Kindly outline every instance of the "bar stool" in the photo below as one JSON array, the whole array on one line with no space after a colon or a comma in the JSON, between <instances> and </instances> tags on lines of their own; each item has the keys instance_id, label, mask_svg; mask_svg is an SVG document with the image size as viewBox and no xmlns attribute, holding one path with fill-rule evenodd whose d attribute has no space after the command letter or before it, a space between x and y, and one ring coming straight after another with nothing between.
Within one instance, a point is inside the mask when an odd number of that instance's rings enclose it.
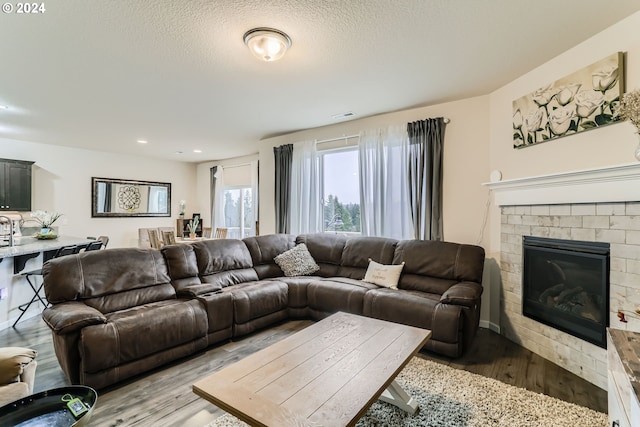
<instances>
[{"instance_id":1,"label":"bar stool","mask_svg":"<svg viewBox=\"0 0 640 427\"><path fill-rule=\"evenodd\" d=\"M26 279L33 291L34 295L29 302L18 306L18 308L21 312L20 316L17 319L12 326L13 328L20 321L22 317L32 304L38 301L43 304L44 308L48 307L48 303L40 294L43 287L43 280L37 289L36 286L36 282L31 281L31 276L42 276L42 268L36 269L21 273ZM76 245L69 245L58 248L52 259L67 255L75 254L79 252L80 248Z\"/></svg>"},{"instance_id":2,"label":"bar stool","mask_svg":"<svg viewBox=\"0 0 640 427\"><path fill-rule=\"evenodd\" d=\"M96 241L90 242L86 247L84 250L84 252L90 251L99 250L102 248L103 244L101 241L97 240Z\"/></svg>"},{"instance_id":3,"label":"bar stool","mask_svg":"<svg viewBox=\"0 0 640 427\"><path fill-rule=\"evenodd\" d=\"M102 235L96 238L97 237L94 237L88 236L87 239L92 240L97 240L102 242L102 245L105 249L107 246L109 241L109 237L107 236Z\"/></svg>"}]
</instances>

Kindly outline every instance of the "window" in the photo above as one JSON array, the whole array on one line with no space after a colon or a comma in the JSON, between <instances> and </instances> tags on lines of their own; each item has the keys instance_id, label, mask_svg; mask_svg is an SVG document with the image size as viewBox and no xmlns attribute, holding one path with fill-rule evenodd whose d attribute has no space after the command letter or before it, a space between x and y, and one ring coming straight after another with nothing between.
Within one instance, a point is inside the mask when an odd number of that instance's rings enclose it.
<instances>
[{"instance_id":1,"label":"window","mask_svg":"<svg viewBox=\"0 0 640 427\"><path fill-rule=\"evenodd\" d=\"M323 208L323 232L339 232L360 233L361 229L360 222L360 203L359 180L358 153L356 146L347 149L320 151L320 164Z\"/></svg>"},{"instance_id":2,"label":"window","mask_svg":"<svg viewBox=\"0 0 640 427\"><path fill-rule=\"evenodd\" d=\"M255 235L255 225L253 222L254 214L253 216L254 204L252 187L241 186L239 187L225 187L223 195L224 207L224 223L227 229L227 238L240 239Z\"/></svg>"}]
</instances>

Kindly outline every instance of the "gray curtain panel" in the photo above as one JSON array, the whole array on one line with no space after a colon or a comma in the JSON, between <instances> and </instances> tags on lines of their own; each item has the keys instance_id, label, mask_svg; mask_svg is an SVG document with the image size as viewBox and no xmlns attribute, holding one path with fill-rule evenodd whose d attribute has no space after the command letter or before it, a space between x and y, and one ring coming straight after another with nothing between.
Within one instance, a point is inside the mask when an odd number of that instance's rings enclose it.
<instances>
[{"instance_id":1,"label":"gray curtain panel","mask_svg":"<svg viewBox=\"0 0 640 427\"><path fill-rule=\"evenodd\" d=\"M211 217L211 227L215 229L215 209L216 179L215 175L218 167L214 166L210 168L210 184L211 204L210 208L211 212L210 219Z\"/></svg>"},{"instance_id":2,"label":"gray curtain panel","mask_svg":"<svg viewBox=\"0 0 640 427\"><path fill-rule=\"evenodd\" d=\"M443 118L436 118L408 123L407 128L409 139L409 193L413 225L416 239L433 240L443 240L442 206L443 168L443 150L445 123Z\"/></svg>"},{"instance_id":3,"label":"gray curtain panel","mask_svg":"<svg viewBox=\"0 0 640 427\"><path fill-rule=\"evenodd\" d=\"M290 215L291 172L292 166L293 144L287 144L278 147L274 147L275 167L275 193L276 233L289 233L290 223L289 219Z\"/></svg>"}]
</instances>

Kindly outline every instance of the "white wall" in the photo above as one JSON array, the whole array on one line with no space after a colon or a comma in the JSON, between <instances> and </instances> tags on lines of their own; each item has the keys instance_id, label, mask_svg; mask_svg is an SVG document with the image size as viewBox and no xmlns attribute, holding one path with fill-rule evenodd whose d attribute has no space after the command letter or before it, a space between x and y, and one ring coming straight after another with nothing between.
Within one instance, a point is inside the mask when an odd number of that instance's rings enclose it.
<instances>
[{"instance_id":1,"label":"white wall","mask_svg":"<svg viewBox=\"0 0 640 427\"><path fill-rule=\"evenodd\" d=\"M0 157L4 158L35 161L32 171L32 210L39 209L64 213L57 223L60 234L80 237L106 235L110 237L109 247L137 247L137 229L143 227L175 226L175 219L178 215L178 200L183 199L195 199L196 165L188 163L157 160L148 158L12 140L0 139ZM172 217L152 218L91 218L91 177L102 177L164 182L172 183L171 205Z\"/></svg>"},{"instance_id":2,"label":"white wall","mask_svg":"<svg viewBox=\"0 0 640 427\"><path fill-rule=\"evenodd\" d=\"M470 99L427 107L406 110L298 132L261 141L259 154L260 166L260 189L261 207L260 212L261 234L275 233L274 179L275 179L273 147L305 140L321 140L357 134L362 130L379 128L434 117L447 117L452 121L446 126L444 150L444 236L446 240L464 243L478 243L487 191L479 184L487 180L488 160L488 97L478 97Z\"/></svg>"},{"instance_id":3,"label":"white wall","mask_svg":"<svg viewBox=\"0 0 640 427\"><path fill-rule=\"evenodd\" d=\"M500 170L504 179L511 179L543 175L558 172L589 169L635 162L634 151L639 141L633 126L626 121L517 150L513 148L512 101L522 96L619 51L625 52L626 68L626 90L640 89L640 13L636 13L492 93L488 96L490 108L489 142L489 170ZM500 263L501 233L501 210L492 204L489 215L487 257ZM492 324L500 323L500 298L502 285L498 268L494 263L488 285L493 291L490 315ZM539 348L530 347L534 351L547 357Z\"/></svg>"},{"instance_id":4,"label":"white wall","mask_svg":"<svg viewBox=\"0 0 640 427\"><path fill-rule=\"evenodd\" d=\"M490 94L490 169L502 171L503 179L509 179L547 174L557 172L586 169L635 162L634 151L639 141L634 128L628 121L550 141L522 149L513 149L512 130L512 101L518 98L618 51L626 52L626 90L640 89L640 12L638 12L499 89ZM495 206L491 211L490 228L490 253L498 253L500 244L500 212Z\"/></svg>"},{"instance_id":5,"label":"white wall","mask_svg":"<svg viewBox=\"0 0 640 427\"><path fill-rule=\"evenodd\" d=\"M435 117L445 117L451 120L445 130L444 157L444 182L443 213L444 239L452 242L486 245L488 236L482 230L488 202L488 190L480 185L488 180L489 162L489 106L488 97L477 97L459 101L419 108L405 110L294 133L261 141L259 154L260 166L260 234L275 233L274 181L275 177L273 147L305 140L321 140L358 134L361 130L372 129ZM499 302L499 292L489 284L500 282L489 278L496 276L496 262L489 260L486 268L481 317L481 326L496 328L498 323L496 301ZM496 313L492 318L491 311Z\"/></svg>"},{"instance_id":6,"label":"white wall","mask_svg":"<svg viewBox=\"0 0 640 427\"><path fill-rule=\"evenodd\" d=\"M105 235L110 236L109 247L137 247L138 229L143 227L174 226L178 213L178 200L183 199L195 199L196 166L190 163L156 160L147 158L4 139L0 139L0 158L35 161L32 171L32 208L58 212L65 214L55 224L59 226L59 234L78 237ZM93 176L100 177L166 182L172 183L171 217L155 218L91 218L91 180ZM30 299L33 293L22 276L13 274L13 260L4 260L0 265L0 288L7 288L9 295L7 299L0 301L0 330L12 324L19 314L17 307ZM28 261L26 270L37 268L42 264L42 256ZM39 314L40 307L33 305L24 318Z\"/></svg>"},{"instance_id":7,"label":"white wall","mask_svg":"<svg viewBox=\"0 0 640 427\"><path fill-rule=\"evenodd\" d=\"M211 167L216 166L231 167L248 164L253 161L258 160L258 154L253 155L239 157L202 163L198 164L196 174L197 178L196 197L193 201L194 205L193 211L201 213L203 222L207 226L211 226L211 209L212 197L210 189L210 171ZM249 170L247 178L249 183L251 182L251 175ZM191 202L187 201L188 205Z\"/></svg>"}]
</instances>

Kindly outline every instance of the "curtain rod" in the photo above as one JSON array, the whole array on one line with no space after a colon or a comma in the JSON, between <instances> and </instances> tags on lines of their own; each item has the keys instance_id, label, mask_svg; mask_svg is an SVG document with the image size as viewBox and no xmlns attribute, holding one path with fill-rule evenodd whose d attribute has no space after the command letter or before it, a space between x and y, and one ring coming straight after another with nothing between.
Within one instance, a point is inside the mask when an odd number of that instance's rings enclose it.
<instances>
[{"instance_id":1,"label":"curtain rod","mask_svg":"<svg viewBox=\"0 0 640 427\"><path fill-rule=\"evenodd\" d=\"M346 140L354 138L359 138L360 135L358 134L354 134L356 135L348 135L340 137L338 137L322 140L316 141L317 144L325 143L342 140Z\"/></svg>"},{"instance_id":2,"label":"curtain rod","mask_svg":"<svg viewBox=\"0 0 640 427\"><path fill-rule=\"evenodd\" d=\"M319 144L337 141L342 140L346 140L354 138L358 138L360 135L358 134L354 134L356 135L350 135L339 137L332 138L316 141L317 144ZM450 123L451 120L448 118L443 118L444 123L446 124Z\"/></svg>"},{"instance_id":3,"label":"curtain rod","mask_svg":"<svg viewBox=\"0 0 640 427\"><path fill-rule=\"evenodd\" d=\"M219 166L223 168L223 169L227 169L246 166L250 166L253 164L250 162L247 163L237 164L227 166L220 164L214 166Z\"/></svg>"}]
</instances>

